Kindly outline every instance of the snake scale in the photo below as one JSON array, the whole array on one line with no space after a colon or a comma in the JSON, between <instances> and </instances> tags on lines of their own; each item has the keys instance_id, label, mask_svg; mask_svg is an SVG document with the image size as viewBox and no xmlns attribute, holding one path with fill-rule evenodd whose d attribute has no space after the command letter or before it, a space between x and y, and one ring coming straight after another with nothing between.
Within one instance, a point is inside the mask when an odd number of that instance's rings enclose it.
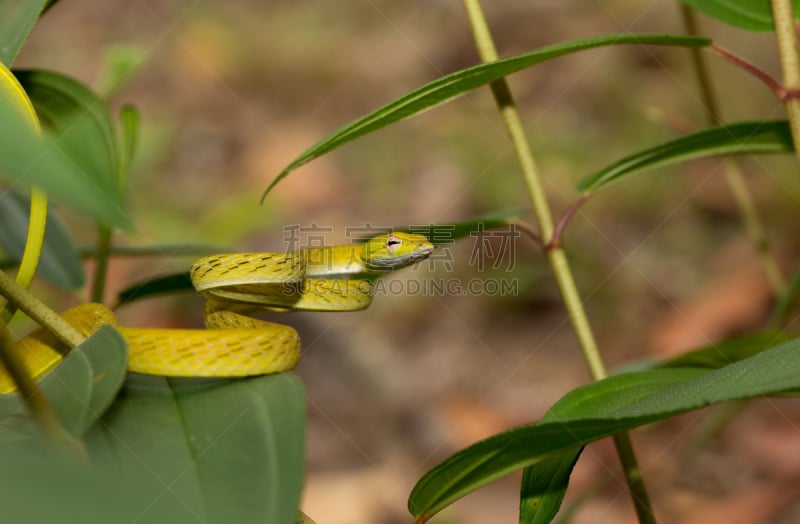
<instances>
[{"instance_id":1,"label":"snake scale","mask_svg":"<svg viewBox=\"0 0 800 524\"><path fill-rule=\"evenodd\" d=\"M309 248L290 253L239 253L216 255L199 259L191 268L190 275L196 290L207 299L205 317L206 329L160 329L117 326L113 314L103 305L92 303L80 305L63 313L63 318L87 336L103 325L114 324L126 340L129 354L128 369L133 372L166 376L201 377L237 377L273 373L295 368L300 355L300 338L291 326L256 319L244 314L258 308L274 311L355 311L368 307L372 299L372 282L382 274L414 264L430 255L434 247L424 235L397 232L378 235L361 244ZM21 340L17 346L33 377L42 376L60 361L65 350L50 334L40 330ZM0 375L0 394L14 391L14 385L3 371Z\"/></svg>"}]
</instances>

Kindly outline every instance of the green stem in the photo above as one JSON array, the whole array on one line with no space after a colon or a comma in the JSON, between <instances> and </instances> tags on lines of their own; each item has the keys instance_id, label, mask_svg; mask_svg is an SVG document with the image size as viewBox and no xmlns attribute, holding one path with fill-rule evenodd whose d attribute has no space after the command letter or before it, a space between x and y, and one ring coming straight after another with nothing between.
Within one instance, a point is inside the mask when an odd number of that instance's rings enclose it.
<instances>
[{"instance_id":1,"label":"green stem","mask_svg":"<svg viewBox=\"0 0 800 524\"><path fill-rule=\"evenodd\" d=\"M766 235L760 215L737 162L732 159L726 159L723 165L723 172L743 220L746 232L754 246L761 260L762 266L773 291L777 295L782 294L785 287L785 282L779 266ZM699 84L701 100L706 110L707 123L712 126L720 125L722 120L717 98L714 93L704 54L699 48L692 48L690 51L695 72ZM696 36L698 32L694 10L685 4L681 4L681 11L684 25L688 34Z\"/></svg>"},{"instance_id":2,"label":"green stem","mask_svg":"<svg viewBox=\"0 0 800 524\"><path fill-rule=\"evenodd\" d=\"M91 301L102 304L104 300L105 286L111 249L111 239L112 233L111 229L102 225L98 225L98 236L93 286Z\"/></svg>"},{"instance_id":3,"label":"green stem","mask_svg":"<svg viewBox=\"0 0 800 524\"><path fill-rule=\"evenodd\" d=\"M491 84L491 88L517 155L529 192L542 240L547 248L547 257L565 303L574 330L593 380L605 378L607 374L565 254L559 243L553 243L554 222L544 187L507 82L502 79ZM629 436L624 432L613 437L640 523L656 523L647 491L639 469ZM485 62L496 61L498 57L492 37L481 7L479 0L462 0L472 27L474 37L481 59Z\"/></svg>"},{"instance_id":4,"label":"green stem","mask_svg":"<svg viewBox=\"0 0 800 524\"><path fill-rule=\"evenodd\" d=\"M783 79L782 84L785 92L792 93L800 89L800 58L798 54L792 4L790 0L771 0L773 16ZM794 147L797 161L800 167L800 99L796 96L789 96L784 99L785 106L788 114Z\"/></svg>"},{"instance_id":5,"label":"green stem","mask_svg":"<svg viewBox=\"0 0 800 524\"><path fill-rule=\"evenodd\" d=\"M76 443L61 425L45 395L33 379L16 350L15 345L4 323L0 323L0 361L14 383L19 394L32 416L44 435L48 438L57 446L63 449L74 451Z\"/></svg>"},{"instance_id":6,"label":"green stem","mask_svg":"<svg viewBox=\"0 0 800 524\"><path fill-rule=\"evenodd\" d=\"M22 311L68 347L71 349L83 342L86 338L61 317L32 295L25 289L17 284L4 272L0 271L0 294L8 300L10 304Z\"/></svg>"}]
</instances>

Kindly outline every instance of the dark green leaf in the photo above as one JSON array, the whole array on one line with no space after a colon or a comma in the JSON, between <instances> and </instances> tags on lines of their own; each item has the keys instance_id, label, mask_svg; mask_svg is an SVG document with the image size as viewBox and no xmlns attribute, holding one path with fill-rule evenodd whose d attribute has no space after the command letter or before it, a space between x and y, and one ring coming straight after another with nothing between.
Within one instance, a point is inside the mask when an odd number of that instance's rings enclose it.
<instances>
[{"instance_id":1,"label":"dark green leaf","mask_svg":"<svg viewBox=\"0 0 800 524\"><path fill-rule=\"evenodd\" d=\"M770 0L680 0L685 4L701 11L712 17L730 25L746 30L763 32L774 31L774 26ZM796 20L800 15L800 0L792 0Z\"/></svg>"},{"instance_id":2,"label":"dark green leaf","mask_svg":"<svg viewBox=\"0 0 800 524\"><path fill-rule=\"evenodd\" d=\"M752 356L778 344L788 341L790 337L785 332L773 331L748 335L727 340L691 351L660 363L657 367L690 367L712 369L716 369L732 363Z\"/></svg>"},{"instance_id":3,"label":"dark green leaf","mask_svg":"<svg viewBox=\"0 0 800 524\"><path fill-rule=\"evenodd\" d=\"M137 283L127 288L118 294L118 304L125 304L138 299L147 298L159 295L184 291L194 291L194 287L192 283L188 271L176 274L168 275L152 279Z\"/></svg>"},{"instance_id":4,"label":"dark green leaf","mask_svg":"<svg viewBox=\"0 0 800 524\"><path fill-rule=\"evenodd\" d=\"M68 356L40 380L40 386L66 430L77 438L81 438L110 405L121 386L126 373L127 359L126 344L120 333L110 326L103 326L84 342L71 351ZM0 395L0 443L35 437L38 432L23 403L17 394Z\"/></svg>"},{"instance_id":5,"label":"dark green leaf","mask_svg":"<svg viewBox=\"0 0 800 524\"><path fill-rule=\"evenodd\" d=\"M577 447L552 458L546 459L524 469L520 495L519 518L519 524L549 524L559 511L568 487L569 477L584 447Z\"/></svg>"},{"instance_id":6,"label":"dark green leaf","mask_svg":"<svg viewBox=\"0 0 800 524\"><path fill-rule=\"evenodd\" d=\"M38 71L14 71L33 103L43 128L51 135L59 148L69 156L82 171L88 175L93 182L106 191L115 191L118 186L117 179L117 149L114 132L110 117L104 103L87 88L72 78L54 72Z\"/></svg>"},{"instance_id":7,"label":"dark green leaf","mask_svg":"<svg viewBox=\"0 0 800 524\"><path fill-rule=\"evenodd\" d=\"M104 524L125 522L143 524L196 524L198 520L189 518L176 508L169 511L154 509L148 513L148 519L140 518L141 507L154 502L151 493L145 493L136 485L128 482L103 464L93 463L90 467L82 461L66 460L64 456L40 441L26 441L12 445L0 445L0 461L3 465L3 473L0 477L0 491L3 501L2 521L12 523L61 523Z\"/></svg>"},{"instance_id":8,"label":"dark green leaf","mask_svg":"<svg viewBox=\"0 0 800 524\"><path fill-rule=\"evenodd\" d=\"M0 96L0 172L10 185L20 187L29 187L34 184L46 189L51 196L70 204L81 210L94 214L97 218L111 225L127 226L130 222L122 210L118 195L88 178L84 172L48 137L38 138L32 125L6 97Z\"/></svg>"},{"instance_id":9,"label":"dark green leaf","mask_svg":"<svg viewBox=\"0 0 800 524\"><path fill-rule=\"evenodd\" d=\"M720 402L786 392L800 388L800 339L795 339L750 357L712 371L696 368L669 368L614 376L572 391L555 406L548 422L519 427L477 443L457 453L431 470L417 483L409 499L409 510L422 522L441 509L466 494L517 469L523 468L577 449L588 442L682 413Z\"/></svg>"},{"instance_id":10,"label":"dark green leaf","mask_svg":"<svg viewBox=\"0 0 800 524\"><path fill-rule=\"evenodd\" d=\"M48 213L43 246L37 274L59 287L70 289L78 289L83 286L85 278L79 254L73 244L67 228L51 208ZM12 190L8 190L0 196L0 243L16 265L21 261L26 241L30 209L30 198L19 194Z\"/></svg>"},{"instance_id":11,"label":"dark green leaf","mask_svg":"<svg viewBox=\"0 0 800 524\"><path fill-rule=\"evenodd\" d=\"M524 469L521 494L520 511L520 523L537 524L550 522L555 516L559 509L567 488L570 473L581 451L580 447ZM745 336L721 342L691 351L669 360L656 364L660 368L685 367L716 369L751 356L788 340L786 335L777 331ZM566 409L574 409L575 405L569 405L572 397L568 396L559 402L543 417L542 422L547 422L562 414ZM629 394L623 392L620 396L624 397Z\"/></svg>"},{"instance_id":12,"label":"dark green leaf","mask_svg":"<svg viewBox=\"0 0 800 524\"><path fill-rule=\"evenodd\" d=\"M544 61L579 51L602 46L632 44L640 44L697 47L708 45L710 41L703 38L680 36L645 34L625 34L598 37L558 44L493 62L479 65L447 75L416 89L368 115L338 129L308 149L293 161L273 180L264 193L262 200L271 189L291 171L317 157L359 137L454 99L470 91L513 73Z\"/></svg>"},{"instance_id":13,"label":"dark green leaf","mask_svg":"<svg viewBox=\"0 0 800 524\"><path fill-rule=\"evenodd\" d=\"M152 511L181 510L186 519L212 523L240 522L294 524L297 515L303 476L305 393L299 378L289 373L234 381L167 380L157 377L136 376L126 385L121 398L104 417L104 424L98 425L87 441L90 455L104 463L116 462L122 475L136 485L140 492L150 494L150 500L135 510L147 522Z\"/></svg>"},{"instance_id":14,"label":"dark green leaf","mask_svg":"<svg viewBox=\"0 0 800 524\"><path fill-rule=\"evenodd\" d=\"M450 224L437 224L406 226L401 226L393 228L387 228L385 232L399 231L423 234L434 244L438 246L449 244L453 242L482 232L505 227L510 227L514 220L528 213L529 209L522 208L497 212L474 219ZM354 239L354 243L363 243L379 232L374 232L362 237Z\"/></svg>"},{"instance_id":15,"label":"dark green leaf","mask_svg":"<svg viewBox=\"0 0 800 524\"><path fill-rule=\"evenodd\" d=\"M582 180L578 186L580 191L593 192L622 177L637 173L644 170L672 164L690 159L714 155L752 154L767 153L785 153L794 151L788 121L759 121L738 123L714 127L690 134L634 154L616 162Z\"/></svg>"},{"instance_id":16,"label":"dark green leaf","mask_svg":"<svg viewBox=\"0 0 800 524\"><path fill-rule=\"evenodd\" d=\"M0 39L0 61L10 68L12 64L23 45L39 16L46 4L46 0L0 0Z\"/></svg>"}]
</instances>

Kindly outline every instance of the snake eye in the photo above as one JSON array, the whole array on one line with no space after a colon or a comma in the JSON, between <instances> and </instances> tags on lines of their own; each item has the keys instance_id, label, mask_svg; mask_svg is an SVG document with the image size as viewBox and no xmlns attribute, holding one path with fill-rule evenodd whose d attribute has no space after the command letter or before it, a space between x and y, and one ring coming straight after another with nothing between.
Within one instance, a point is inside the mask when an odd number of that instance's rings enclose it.
<instances>
[{"instance_id":1,"label":"snake eye","mask_svg":"<svg viewBox=\"0 0 800 524\"><path fill-rule=\"evenodd\" d=\"M394 250L396 247L402 245L402 240L395 236L391 235L389 236L388 236L386 241L386 245L390 252Z\"/></svg>"}]
</instances>

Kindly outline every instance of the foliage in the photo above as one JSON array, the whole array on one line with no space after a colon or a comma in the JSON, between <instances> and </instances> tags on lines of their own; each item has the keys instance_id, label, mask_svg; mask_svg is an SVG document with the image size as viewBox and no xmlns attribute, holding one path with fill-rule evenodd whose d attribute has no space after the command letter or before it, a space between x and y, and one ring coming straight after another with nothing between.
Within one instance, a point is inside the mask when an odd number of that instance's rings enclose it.
<instances>
[{"instance_id":1,"label":"foliage","mask_svg":"<svg viewBox=\"0 0 800 524\"><path fill-rule=\"evenodd\" d=\"M0 453L8 466L3 487L10 503L4 512L15 520L134 520L148 522L247 522L294 523L297 518L304 471L305 392L301 380L290 372L241 380L173 379L126 375L126 342L118 330L106 325L71 352L39 385L63 428L82 445L92 470L54 453L21 395L0 395ZM718 403L767 395L790 395L800 390L800 341L770 330L690 352L674 359L599 380L564 394L541 421L512 429L466 447L423 475L409 496L408 507L417 522L423 522L459 498L513 471L524 470L520 510L520 523L552 522L561 505L571 472L586 443ZM131 227L134 222L124 208L128 176L139 140L139 111L130 105L114 116L103 96L67 74L41 70L4 72L0 101L0 166L4 183L15 188L42 187L57 201L94 218L105 235L94 252L98 265L113 254L109 227ZM694 36L623 34L564 42L456 71L440 77L333 131L293 159L266 188L264 197L294 169L357 139L489 85L502 99L504 77L554 59L605 46L657 46L698 51L712 41ZM708 156L795 152L790 122L761 120L713 126L636 151L584 178L576 189L584 194L575 207L612 181L622 183L633 174L652 176L656 169ZM49 210L38 276L64 289L79 289L86 279L67 227ZM34 24L55 2L30 1L0 3L0 61L10 67ZM724 22L750 31L770 31L774 27L768 0L743 3L724 0L701 2L683 1ZM29 198L16 190L0 200L0 240L11 264L18 262L27 243ZM191 289L185 270L131 285L119 295L119 303ZM453 224L453 240L518 220L523 211L502 212ZM782 300L778 317L784 319L799 286L793 284ZM559 237L538 239L548 256L561 249ZM41 136L21 107L32 106L44 132ZM560 282L572 278L565 261L553 269ZM531 188L535 215L540 216L535 188ZM53 504L34 504L31 492ZM571 217L567 214L559 224L559 235ZM74 488L88 482L93 490ZM512 105L509 94L503 112Z\"/></svg>"}]
</instances>

